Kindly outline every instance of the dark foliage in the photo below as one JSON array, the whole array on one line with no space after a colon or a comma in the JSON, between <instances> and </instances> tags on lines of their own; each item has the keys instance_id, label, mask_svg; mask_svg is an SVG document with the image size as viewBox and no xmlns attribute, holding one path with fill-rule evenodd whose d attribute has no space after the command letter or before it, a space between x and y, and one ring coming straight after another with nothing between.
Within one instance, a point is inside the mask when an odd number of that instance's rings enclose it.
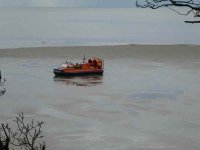
<instances>
[{"instance_id":1,"label":"dark foliage","mask_svg":"<svg viewBox=\"0 0 200 150\"><path fill-rule=\"evenodd\" d=\"M192 13L194 16L194 18L199 17L200 17L200 1L198 0L137 0L136 2L136 6L142 8L146 8L157 9L161 7L167 7L171 9L181 15L188 15ZM184 7L188 8L188 10L187 12L183 14L184 13L180 13L180 12L175 10L174 7ZM200 21L184 21L187 23L200 23Z\"/></svg>"}]
</instances>

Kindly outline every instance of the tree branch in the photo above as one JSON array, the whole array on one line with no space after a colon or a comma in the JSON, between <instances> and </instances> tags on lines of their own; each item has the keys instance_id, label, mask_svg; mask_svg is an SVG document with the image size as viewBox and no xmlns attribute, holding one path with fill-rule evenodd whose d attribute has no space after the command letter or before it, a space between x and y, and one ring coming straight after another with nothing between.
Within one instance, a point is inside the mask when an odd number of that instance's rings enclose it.
<instances>
[{"instance_id":1,"label":"tree branch","mask_svg":"<svg viewBox=\"0 0 200 150\"><path fill-rule=\"evenodd\" d=\"M21 148L24 147L28 150L45 150L46 146L44 141L42 145L38 140L44 137L40 134L42 133L41 128L44 122L40 122L38 121L36 122L32 119L31 123L26 123L23 113L19 113L15 120L13 120L16 124L17 128L17 132L12 131L8 124L4 125L4 124L1 125L5 136L5 140L1 140L1 135L0 138L0 147L1 145L1 144L5 144L5 142L14 146L20 146ZM0 132L1 134L1 130ZM0 150L2 150L1 148Z\"/></svg>"},{"instance_id":2,"label":"tree branch","mask_svg":"<svg viewBox=\"0 0 200 150\"><path fill-rule=\"evenodd\" d=\"M192 23L192 24L196 23L200 23L200 21L185 21L185 23Z\"/></svg>"},{"instance_id":3,"label":"tree branch","mask_svg":"<svg viewBox=\"0 0 200 150\"><path fill-rule=\"evenodd\" d=\"M142 8L146 8L157 9L163 7L167 7L179 14L182 15L189 15L191 13L195 14L194 15L194 17L200 17L200 1L188 0L145 0L142 4L141 1L142 0L137 0L136 2L136 6ZM176 9L171 8L172 6L179 7L183 7L190 8L190 10L183 14L184 13L179 13L181 12L174 10ZM184 21L187 23L200 23L200 21ZM140 3L138 2L140 1Z\"/></svg>"}]
</instances>

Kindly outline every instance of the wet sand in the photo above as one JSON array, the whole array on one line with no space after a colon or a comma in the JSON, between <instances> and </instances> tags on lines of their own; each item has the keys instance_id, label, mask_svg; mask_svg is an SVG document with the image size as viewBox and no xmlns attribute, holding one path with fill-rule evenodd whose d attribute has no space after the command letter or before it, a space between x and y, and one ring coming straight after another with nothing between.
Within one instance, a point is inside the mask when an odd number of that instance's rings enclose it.
<instances>
[{"instance_id":1,"label":"wet sand","mask_svg":"<svg viewBox=\"0 0 200 150\"><path fill-rule=\"evenodd\" d=\"M34 118L45 122L43 129L48 148L48 150L53 150L57 149L62 150L70 149L79 150L133 150L153 150L157 149L162 150L193 150L200 149L199 143L200 139L200 112L199 108L200 104L200 95L199 90L200 82L199 78L200 74L200 47L189 45L156 46L152 45L129 45L125 46L108 46L76 47L34 48L12 49L0 49L0 66L2 73L7 79L5 86L7 90L6 94L0 97L0 120L3 122L8 121L13 119L17 113L22 112L29 118ZM87 57L97 56L105 59L105 72L103 76L97 76L66 78L55 78L52 71L54 67L63 62L67 58L75 62L82 59L84 54Z\"/></svg>"},{"instance_id":2,"label":"wet sand","mask_svg":"<svg viewBox=\"0 0 200 150\"><path fill-rule=\"evenodd\" d=\"M64 57L69 56L69 58L79 58L84 56L82 55L87 55L88 57L97 56L105 58L111 58L116 57L125 58L129 57L142 58L151 59L152 57L155 59L186 59L184 60L191 59L199 59L200 53L199 48L200 50L200 46L192 45L123 45L119 46L90 46L58 47L48 47L32 48L28 48L6 49L1 49L0 52L0 57L16 57L37 58L45 58Z\"/></svg>"}]
</instances>

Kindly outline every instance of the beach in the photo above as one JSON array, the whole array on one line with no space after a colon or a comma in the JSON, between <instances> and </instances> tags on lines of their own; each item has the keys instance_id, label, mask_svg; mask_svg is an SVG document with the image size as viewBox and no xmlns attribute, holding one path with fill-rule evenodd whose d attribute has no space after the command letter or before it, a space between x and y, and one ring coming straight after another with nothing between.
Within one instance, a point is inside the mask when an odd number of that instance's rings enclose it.
<instances>
[{"instance_id":1,"label":"beach","mask_svg":"<svg viewBox=\"0 0 200 150\"><path fill-rule=\"evenodd\" d=\"M85 54L89 57L97 57L95 56L106 58L139 58L163 60L167 59L167 60L171 59L176 60L182 60L187 61L187 59L199 59L200 52L199 50L199 46L197 45L141 45L132 44L128 45L123 45L101 46L81 46L55 47L21 48L0 49L0 57L8 57L19 58L23 57L30 58L68 58L66 57L73 58L77 58L82 59Z\"/></svg>"},{"instance_id":2,"label":"beach","mask_svg":"<svg viewBox=\"0 0 200 150\"><path fill-rule=\"evenodd\" d=\"M194 45L132 45L92 46L50 47L20 48L0 49L0 67L2 74L6 79L5 87L7 91L4 95L0 97L0 118L1 122L8 122L14 119L17 113L23 112L28 119L32 118L46 122L42 128L44 135L48 150L64 150L68 149L75 150L147 150L195 150L200 148L199 142L200 140L200 123L199 119L200 113L199 109L200 101L199 84L200 86L200 46ZM105 60L104 76L95 76L67 78L54 78L53 69L63 62L67 60L74 62L82 62L84 55L88 58L93 57L99 57Z\"/></svg>"}]
</instances>

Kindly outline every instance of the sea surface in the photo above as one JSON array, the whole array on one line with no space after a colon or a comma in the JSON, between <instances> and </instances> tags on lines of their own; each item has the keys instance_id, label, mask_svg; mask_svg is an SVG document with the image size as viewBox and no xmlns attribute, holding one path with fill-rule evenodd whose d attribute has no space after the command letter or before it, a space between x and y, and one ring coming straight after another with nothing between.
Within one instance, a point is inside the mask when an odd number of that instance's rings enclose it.
<instances>
[{"instance_id":1,"label":"sea surface","mask_svg":"<svg viewBox=\"0 0 200 150\"><path fill-rule=\"evenodd\" d=\"M125 47L121 51L117 51L111 46L108 53L105 49L100 52L96 46L94 56L102 55L105 62L105 72L103 76L94 76L63 78L56 78L53 74L53 69L67 58L73 58L72 62L80 62L82 54L91 55L84 46L82 51L76 49L59 51L64 53L57 54L56 48L48 52L38 49L17 51L17 49L10 50L8 56L7 49L0 50L0 67L2 74L6 79L5 87L7 92L0 98L0 123L10 122L14 119L17 113L23 112L28 119L32 118L36 120L44 121L45 123L42 129L48 150L167 150L195 150L200 149L199 143L200 139L200 94L199 90L200 84L200 54L196 51L190 56L190 50L197 47L189 45L192 44L199 45L200 33L199 24L187 24L183 21L194 19L190 16L181 16L168 9L159 10L141 9L122 9L60 8L0 8L0 48L6 48L68 46L103 45L144 44L189 44L183 52L179 51L186 46L175 46L174 51L168 51L171 47L161 47L155 50L155 54L148 51L148 46L144 46L145 50L137 53L139 57L130 49ZM163 49L163 53L159 53L159 49Z\"/></svg>"},{"instance_id":2,"label":"sea surface","mask_svg":"<svg viewBox=\"0 0 200 150\"><path fill-rule=\"evenodd\" d=\"M2 70L2 74L7 80L4 87L7 89L6 94L0 97L0 118L1 122L9 122L14 119L17 113L23 112L27 118L31 118L46 122L42 128L48 150L64 150L68 149L73 150L195 150L200 149L199 140L200 142L200 98L199 88L200 82L200 59L188 59L187 56L181 60L177 59L169 59L150 58L146 59L129 56L123 57L123 54L105 54L105 72L103 76L91 76L64 78L54 77L52 70L64 60L58 57L45 58L9 57L0 57L0 66ZM82 58L72 60L75 62Z\"/></svg>"},{"instance_id":3,"label":"sea surface","mask_svg":"<svg viewBox=\"0 0 200 150\"><path fill-rule=\"evenodd\" d=\"M187 24L183 22L186 20L194 20L193 16L182 16L169 9L161 9L157 10L133 8L105 8L107 9L99 8L44 8L0 8L0 48L32 47L64 46L103 45L141 44L192 44L199 45L200 33L199 24ZM182 10L181 14L188 10Z\"/></svg>"}]
</instances>

